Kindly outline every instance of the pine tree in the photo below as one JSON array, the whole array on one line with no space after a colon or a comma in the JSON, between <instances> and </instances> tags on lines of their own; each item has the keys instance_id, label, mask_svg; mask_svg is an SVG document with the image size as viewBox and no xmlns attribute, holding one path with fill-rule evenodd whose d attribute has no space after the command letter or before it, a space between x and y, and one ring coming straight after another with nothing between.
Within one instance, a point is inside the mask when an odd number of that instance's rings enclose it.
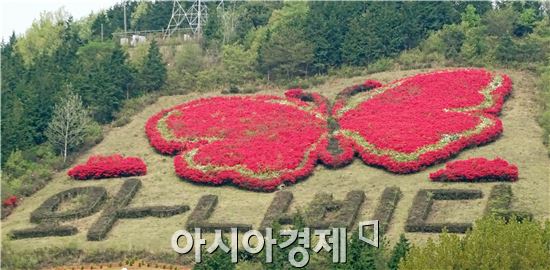
<instances>
[{"instance_id":1,"label":"pine tree","mask_svg":"<svg viewBox=\"0 0 550 270\"><path fill-rule=\"evenodd\" d=\"M348 270L353 270L357 269L368 270L385 269L382 266L386 264L383 256L384 252L384 243L382 240L378 248L371 245L359 239L359 235L358 231L354 231L352 235L348 242L347 254L346 263L340 264L335 267L335 269Z\"/></svg>"},{"instance_id":2,"label":"pine tree","mask_svg":"<svg viewBox=\"0 0 550 270\"><path fill-rule=\"evenodd\" d=\"M203 45L202 43L204 49L218 49L223 42L223 34L222 23L219 16L217 8L214 6L209 9L208 18L203 30Z\"/></svg>"},{"instance_id":3,"label":"pine tree","mask_svg":"<svg viewBox=\"0 0 550 270\"><path fill-rule=\"evenodd\" d=\"M469 4L470 5L467 5L465 10L461 15L461 24L468 28L475 27L479 26L479 25L481 21L481 17L477 14L477 10L476 9L473 5Z\"/></svg>"},{"instance_id":4,"label":"pine tree","mask_svg":"<svg viewBox=\"0 0 550 270\"><path fill-rule=\"evenodd\" d=\"M313 59L313 48L311 43L301 38L304 36L303 30L299 29L294 29L289 26L280 26L276 33L271 33L270 39L260 48L260 65L263 70L267 74L269 78L273 77L278 78L289 78L293 76L307 75L309 67Z\"/></svg>"},{"instance_id":5,"label":"pine tree","mask_svg":"<svg viewBox=\"0 0 550 270\"><path fill-rule=\"evenodd\" d=\"M509 63L513 61L517 53L517 47L512 39L510 35L506 35L502 37L501 36L495 50L495 55L497 59L503 63Z\"/></svg>"},{"instance_id":6,"label":"pine tree","mask_svg":"<svg viewBox=\"0 0 550 270\"><path fill-rule=\"evenodd\" d=\"M133 96L137 95L134 84L133 75L127 62L127 55L119 45L108 42L90 42L79 50L79 72L76 72L73 79L77 93L81 95L84 103L89 109L94 119L98 122L103 123L107 123L113 119L113 115L120 107L124 99Z\"/></svg>"},{"instance_id":7,"label":"pine tree","mask_svg":"<svg viewBox=\"0 0 550 270\"><path fill-rule=\"evenodd\" d=\"M88 101L88 105L95 120L101 123L107 123L113 119L113 115L120 107L125 96L125 90L111 81L112 75L109 68L110 59L106 59L104 63L90 71L88 75L83 79L81 92L86 93L93 98Z\"/></svg>"},{"instance_id":8,"label":"pine tree","mask_svg":"<svg viewBox=\"0 0 550 270\"><path fill-rule=\"evenodd\" d=\"M236 265L231 260L231 254L225 252L219 248L212 253L208 253L204 254L201 262L194 265L193 270L231 270L236 269ZM229 242L226 237L222 237L222 240L227 246Z\"/></svg>"},{"instance_id":9,"label":"pine tree","mask_svg":"<svg viewBox=\"0 0 550 270\"><path fill-rule=\"evenodd\" d=\"M63 76L65 81L70 79L68 78L74 70L77 59L76 55L79 47L83 46L83 41L81 40L77 31L75 28L74 23L72 17L71 17L64 23L64 27L61 33L61 44L56 50L53 55L54 61L58 67L57 73L58 72Z\"/></svg>"},{"instance_id":10,"label":"pine tree","mask_svg":"<svg viewBox=\"0 0 550 270\"><path fill-rule=\"evenodd\" d=\"M418 45L428 32L440 29L446 24L454 22L458 20L458 15L451 3L445 2L421 3L409 2L368 2L365 13L354 17L349 23L349 28L341 48L344 62L353 65L364 65L369 64L381 58L394 56L404 50L412 48Z\"/></svg>"},{"instance_id":11,"label":"pine tree","mask_svg":"<svg viewBox=\"0 0 550 270\"><path fill-rule=\"evenodd\" d=\"M58 78L61 74L57 72L58 68L52 57L47 55L42 55L35 60L35 64L29 69L29 77L23 90L26 97L24 101L25 105L26 114L28 118L32 123L34 139L34 144L40 144L46 141L46 137L44 133L51 119L55 103L62 88L63 82L62 78Z\"/></svg>"},{"instance_id":12,"label":"pine tree","mask_svg":"<svg viewBox=\"0 0 550 270\"><path fill-rule=\"evenodd\" d=\"M65 162L69 151L74 149L80 145L84 140L87 127L90 121L87 110L84 107L80 97L69 89L65 94L65 97L61 103L56 105L54 109L54 113L52 118L45 133L49 141L56 149L60 151L63 157L63 161Z\"/></svg>"},{"instance_id":13,"label":"pine tree","mask_svg":"<svg viewBox=\"0 0 550 270\"><path fill-rule=\"evenodd\" d=\"M320 72L324 72L330 67L338 66L342 64L342 52L341 47L347 33L349 21L353 18L359 16L365 11L366 3L353 1L347 2L315 1L309 2L310 9L307 15L305 30L307 38L313 44L314 50L314 71Z\"/></svg>"},{"instance_id":14,"label":"pine tree","mask_svg":"<svg viewBox=\"0 0 550 270\"><path fill-rule=\"evenodd\" d=\"M1 96L2 106L0 115L1 117L1 149L2 165L6 161L10 153L16 149L25 149L33 144L33 131L32 124L26 115L27 109L24 103L25 99L26 79L27 71L23 63L23 59L14 47L17 40L14 32L7 43L1 45L1 72L2 76L1 85Z\"/></svg>"},{"instance_id":15,"label":"pine tree","mask_svg":"<svg viewBox=\"0 0 550 270\"><path fill-rule=\"evenodd\" d=\"M126 63L127 59L127 55L120 45L116 44L110 58L109 64L108 64L111 71L111 82L118 88L122 89L125 93L125 97L129 98L136 95L133 90L133 78L131 70Z\"/></svg>"},{"instance_id":16,"label":"pine tree","mask_svg":"<svg viewBox=\"0 0 550 270\"><path fill-rule=\"evenodd\" d=\"M144 92L154 91L159 89L165 84L167 76L167 72L165 64L163 61L159 48L155 40L153 40L150 45L148 50L148 54L143 67L139 74L138 80L139 82L139 88Z\"/></svg>"},{"instance_id":17,"label":"pine tree","mask_svg":"<svg viewBox=\"0 0 550 270\"><path fill-rule=\"evenodd\" d=\"M408 252L410 248L410 245L408 239L403 235L405 234L401 234L398 242L393 249L391 257L388 263L388 266L391 270L395 270L399 269L399 263L401 259L405 257Z\"/></svg>"}]
</instances>

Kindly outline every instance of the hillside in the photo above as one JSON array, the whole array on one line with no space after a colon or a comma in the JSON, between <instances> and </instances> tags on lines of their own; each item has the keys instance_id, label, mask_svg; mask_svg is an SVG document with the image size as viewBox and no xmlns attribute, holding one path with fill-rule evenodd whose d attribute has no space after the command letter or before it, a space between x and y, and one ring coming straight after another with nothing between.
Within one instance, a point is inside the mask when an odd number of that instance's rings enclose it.
<instances>
[{"instance_id":1,"label":"hillside","mask_svg":"<svg viewBox=\"0 0 550 270\"><path fill-rule=\"evenodd\" d=\"M147 119L158 111L180 103L201 97L219 95L219 93L208 93L203 95L195 94L161 97L156 103L145 108L125 126L112 129L102 142L77 159L77 163L84 162L90 155L119 153L124 155L141 157L148 164L148 175L139 177L143 185L132 201L130 206L173 205L185 203L191 207L191 211L166 218L119 219L104 241L86 241L86 232L99 216L99 213L74 221L66 222L79 228L79 233L74 236L34 238L10 241L14 249L34 249L42 247L75 245L86 250L113 248L124 250L135 250L170 251L170 236L177 230L182 228L201 196L211 194L218 196L218 205L209 221L247 223L257 228L276 193L265 193L249 191L226 185L217 187L193 184L176 177L173 167L173 157L160 155L150 146L144 132L144 126ZM427 221L470 222L481 217L486 204L488 195L495 183L435 183L428 181L428 174L442 168L443 164L433 166L424 171L407 175L397 175L378 168L367 166L356 158L353 163L343 168L332 170L322 166L317 166L313 175L306 180L284 189L295 194L291 208L302 209L311 202L316 192L328 192L333 194L335 199L343 199L350 190L363 190L366 196L357 220L368 220L372 215L384 188L397 185L404 194L396 209L387 236L391 242L396 241L399 234L403 232L408 213L416 192L423 188L451 188L480 189L484 195L481 200L469 201L437 201ZM455 159L481 156L489 158L500 156L519 166L520 178L518 182L511 184L514 193L513 208L530 211L539 220L550 218L550 161L541 142L542 131L534 119L538 109L536 104L534 80L529 73L511 70L504 70L511 78L514 84L512 95L505 104L501 117L504 124L504 133L498 140L481 147L475 147L461 152ZM29 214L49 197L59 192L73 187L96 186L106 187L110 197L115 195L123 182L119 179L110 179L94 181L75 181L66 177L66 170L56 174L53 180L44 188L22 202L2 224L2 232L4 236L13 230L32 227L29 221ZM365 77L333 80L309 90L318 92L331 99L344 87L370 79L386 82L421 72L420 70L376 73ZM427 233L406 233L407 237L414 242L421 242L434 234ZM263 93L283 95L279 91Z\"/></svg>"}]
</instances>

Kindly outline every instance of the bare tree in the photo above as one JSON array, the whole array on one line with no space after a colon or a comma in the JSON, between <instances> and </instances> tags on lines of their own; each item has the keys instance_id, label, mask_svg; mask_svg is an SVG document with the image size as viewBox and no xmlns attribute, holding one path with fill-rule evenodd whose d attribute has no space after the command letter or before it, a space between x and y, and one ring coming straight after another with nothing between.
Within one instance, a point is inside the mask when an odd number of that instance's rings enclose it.
<instances>
[{"instance_id":1,"label":"bare tree","mask_svg":"<svg viewBox=\"0 0 550 270\"><path fill-rule=\"evenodd\" d=\"M82 144L86 135L88 126L90 122L89 114L87 110L84 106L79 95L67 90L66 94L61 102L55 105L52 119L45 133L49 141L56 149L60 151L63 156L63 162L66 162L68 152Z\"/></svg>"}]
</instances>

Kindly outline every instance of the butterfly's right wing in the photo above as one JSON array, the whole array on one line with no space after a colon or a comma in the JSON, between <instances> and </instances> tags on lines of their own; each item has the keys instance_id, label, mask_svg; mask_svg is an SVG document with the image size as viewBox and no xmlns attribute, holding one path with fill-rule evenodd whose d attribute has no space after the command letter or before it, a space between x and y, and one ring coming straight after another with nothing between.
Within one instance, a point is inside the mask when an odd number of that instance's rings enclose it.
<instances>
[{"instance_id":1,"label":"butterfly's right wing","mask_svg":"<svg viewBox=\"0 0 550 270\"><path fill-rule=\"evenodd\" d=\"M502 123L497 116L501 109L505 97L511 91L511 81L508 76L489 72L483 69L457 69L420 74L393 82L371 90L351 95L345 95L336 102L332 112L333 116L338 123L339 129L333 133L339 137L342 145L351 145L366 163L384 167L392 172L404 173L416 171L437 162L445 160L466 147L486 143L498 137L502 131Z\"/></svg>"}]
</instances>

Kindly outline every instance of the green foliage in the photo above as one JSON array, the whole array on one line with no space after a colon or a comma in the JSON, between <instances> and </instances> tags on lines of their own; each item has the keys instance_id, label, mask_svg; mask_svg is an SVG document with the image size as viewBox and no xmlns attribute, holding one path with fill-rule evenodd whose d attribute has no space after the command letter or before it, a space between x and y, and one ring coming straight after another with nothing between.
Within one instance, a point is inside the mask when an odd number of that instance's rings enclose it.
<instances>
[{"instance_id":1,"label":"green foliage","mask_svg":"<svg viewBox=\"0 0 550 270\"><path fill-rule=\"evenodd\" d=\"M314 61L312 69L316 72L325 72L331 67L339 66L343 63L341 47L345 39L348 28L349 21L358 16L365 11L366 6L365 2L352 1L348 2L316 1L309 2L310 10L307 15L305 30L308 38L313 45L314 49Z\"/></svg>"},{"instance_id":2,"label":"green foliage","mask_svg":"<svg viewBox=\"0 0 550 270\"><path fill-rule=\"evenodd\" d=\"M513 6L504 6L499 9L488 11L481 16L477 14L473 3L466 6L461 16L463 21L459 24L446 25L440 30L432 34L416 48L415 55L407 54L400 56L405 62L426 61L442 63L441 55L457 65L471 65L476 66L499 65L508 67L513 66L534 66L543 64L550 50L548 20L529 10L530 6L517 8ZM533 29L520 35L517 32L521 19ZM525 13L524 18L520 19L522 13Z\"/></svg>"},{"instance_id":3,"label":"green foliage","mask_svg":"<svg viewBox=\"0 0 550 270\"><path fill-rule=\"evenodd\" d=\"M133 20L130 24L129 28L140 31L147 30L160 30L166 28L169 19L171 15L173 2L167 1L142 1L136 6L135 13L133 11L131 14ZM148 5L145 11L139 8L140 5ZM119 24L118 28L122 28L123 24ZM184 6L191 4L185 3ZM117 16L124 15L121 14ZM141 4L146 3L148 4Z\"/></svg>"},{"instance_id":4,"label":"green foliage","mask_svg":"<svg viewBox=\"0 0 550 270\"><path fill-rule=\"evenodd\" d=\"M18 150L11 153L4 166L3 171L6 174L10 175L15 178L21 177L22 176L28 171L32 168L32 163L24 159L23 156L22 151Z\"/></svg>"},{"instance_id":5,"label":"green foliage","mask_svg":"<svg viewBox=\"0 0 550 270\"><path fill-rule=\"evenodd\" d=\"M54 169L60 168L62 164L62 160L56 155L51 146L45 145L40 145L23 151L20 150L12 152L7 159L3 167L1 183L1 198L3 200L12 195L16 195L17 197L28 196L41 187L51 178Z\"/></svg>"},{"instance_id":6,"label":"green foliage","mask_svg":"<svg viewBox=\"0 0 550 270\"><path fill-rule=\"evenodd\" d=\"M410 249L410 245L408 240L403 233L402 235L401 233L398 243L395 245L388 263L388 267L392 270L395 270L399 269L399 263L401 259L405 257Z\"/></svg>"},{"instance_id":7,"label":"green foliage","mask_svg":"<svg viewBox=\"0 0 550 270\"><path fill-rule=\"evenodd\" d=\"M481 21L481 17L477 14L477 10L476 9L473 5L470 4L469 3L464 11L461 15L461 24L468 28L475 27L479 26Z\"/></svg>"},{"instance_id":8,"label":"green foliage","mask_svg":"<svg viewBox=\"0 0 550 270\"><path fill-rule=\"evenodd\" d=\"M1 250L2 254L1 267L7 269L36 269L39 264L39 261L45 258L42 256L30 256L30 254L18 252L18 251L12 248L11 244L7 241L2 241L2 248Z\"/></svg>"},{"instance_id":9,"label":"green foliage","mask_svg":"<svg viewBox=\"0 0 550 270\"><path fill-rule=\"evenodd\" d=\"M268 26L266 39L259 49L259 60L260 70L267 75L268 79L277 78L288 78L295 76L307 75L313 58L313 48L309 42L303 39L305 34L303 28L305 21L304 19L308 11L307 3L303 2L289 2L281 9L275 11L270 19Z\"/></svg>"},{"instance_id":10,"label":"green foliage","mask_svg":"<svg viewBox=\"0 0 550 270\"><path fill-rule=\"evenodd\" d=\"M77 52L78 62L79 67L83 70L88 70L94 68L98 62L104 61L112 55L115 45L113 42L109 42L91 41L84 45L79 48Z\"/></svg>"},{"instance_id":11,"label":"green foliage","mask_svg":"<svg viewBox=\"0 0 550 270\"><path fill-rule=\"evenodd\" d=\"M537 18L535 9L531 8L526 8L528 9L523 10L519 16L514 30L514 35L521 37L533 32L533 30L537 21Z\"/></svg>"},{"instance_id":12,"label":"green foliage","mask_svg":"<svg viewBox=\"0 0 550 270\"><path fill-rule=\"evenodd\" d=\"M147 57L143 65L143 68L139 72L138 77L138 85L139 89L143 92L147 92L159 90L166 82L167 72L166 67L163 60L156 41L154 39L150 45L148 51Z\"/></svg>"},{"instance_id":13,"label":"green foliage","mask_svg":"<svg viewBox=\"0 0 550 270\"><path fill-rule=\"evenodd\" d=\"M64 9L59 9L54 12L44 12L40 14L40 18L34 21L30 28L26 31L25 36L17 41L16 48L20 54L25 64L29 66L33 64L36 58L42 55L46 55L51 56L54 52L62 43L60 37L63 30L63 23L69 16Z\"/></svg>"},{"instance_id":14,"label":"green foliage","mask_svg":"<svg viewBox=\"0 0 550 270\"><path fill-rule=\"evenodd\" d=\"M99 123L94 121L90 121L87 126L85 134L86 134L83 141L83 148L87 149L97 144L103 140L104 136L103 132L103 128ZM82 148L81 147L80 151L84 150Z\"/></svg>"},{"instance_id":15,"label":"green foliage","mask_svg":"<svg viewBox=\"0 0 550 270\"><path fill-rule=\"evenodd\" d=\"M232 85L236 85L244 83L246 81L250 81L256 78L257 76L255 69L257 61L256 59L257 57L252 50L245 50L242 45L224 45L222 51L222 59L224 74L224 81Z\"/></svg>"},{"instance_id":16,"label":"green foliage","mask_svg":"<svg viewBox=\"0 0 550 270\"><path fill-rule=\"evenodd\" d=\"M167 81L168 86L181 92L187 92L196 90L196 77L199 72L206 67L205 58L203 55L202 49L198 43L193 42L182 44L181 46L175 53L173 67L168 70Z\"/></svg>"},{"instance_id":17,"label":"green foliage","mask_svg":"<svg viewBox=\"0 0 550 270\"><path fill-rule=\"evenodd\" d=\"M81 95L85 105L88 106L94 119L101 123L106 123L111 121L115 112L120 108L123 99L137 96L139 94L135 86L133 71L127 64L127 55L121 47L110 42L91 42L80 48L78 54L79 70L83 70L75 75L74 86Z\"/></svg>"},{"instance_id":18,"label":"green foliage","mask_svg":"<svg viewBox=\"0 0 550 270\"><path fill-rule=\"evenodd\" d=\"M237 12L239 15L236 21L235 31L237 36L238 40L244 40L247 35L257 29L263 26L267 25L272 13L275 9L279 9L282 5L282 2L276 1L247 1L240 5Z\"/></svg>"},{"instance_id":19,"label":"green foliage","mask_svg":"<svg viewBox=\"0 0 550 270\"><path fill-rule=\"evenodd\" d=\"M515 55L517 54L517 49L518 49L516 45L512 39L511 36L507 35L507 36L500 37L498 43L496 47L495 53L496 59L503 63L509 63L516 59Z\"/></svg>"},{"instance_id":20,"label":"green foliage","mask_svg":"<svg viewBox=\"0 0 550 270\"><path fill-rule=\"evenodd\" d=\"M348 246L346 263L336 265L334 269L345 270L352 270L357 269L370 270L374 270L387 269L387 264L386 260L384 256L385 249L383 241L380 242L380 247L378 248L364 242L359 239L359 234L357 229L351 236L348 243Z\"/></svg>"},{"instance_id":21,"label":"green foliage","mask_svg":"<svg viewBox=\"0 0 550 270\"><path fill-rule=\"evenodd\" d=\"M543 225L534 221L525 221L519 222L513 219L506 224L505 220L488 217L476 222L473 230L467 232L464 238L444 233L437 243L430 239L423 247L413 247L403 261L399 264L399 269L507 269L543 269L550 264L550 233L550 222Z\"/></svg>"},{"instance_id":22,"label":"green foliage","mask_svg":"<svg viewBox=\"0 0 550 270\"><path fill-rule=\"evenodd\" d=\"M296 241L290 245L284 248L280 248L279 245L273 245L272 256L272 263L267 263L265 249L260 254L259 259L263 269L270 270L291 269L295 269L290 263L288 257L290 250L298 245L298 241ZM285 236L281 236L281 230L283 229L280 223L277 221L271 226L272 230L272 236L274 240L275 238L278 244L279 244L289 239ZM305 222L303 216L299 210L298 213L293 216L292 229L294 230L303 231L305 226Z\"/></svg>"},{"instance_id":23,"label":"green foliage","mask_svg":"<svg viewBox=\"0 0 550 270\"><path fill-rule=\"evenodd\" d=\"M203 252L202 263L196 263L193 268L195 270L229 270L236 269L235 263L231 263L231 254L225 252L218 248L215 252L209 253ZM227 238L223 237L222 241L228 245L229 242Z\"/></svg>"},{"instance_id":24,"label":"green foliage","mask_svg":"<svg viewBox=\"0 0 550 270\"><path fill-rule=\"evenodd\" d=\"M461 56L464 62L470 65L482 65L487 62L489 56L487 52L488 52L489 46L487 43L487 39L483 38L483 33L481 28L473 28L469 29L467 28L464 30L465 34L465 38L460 51Z\"/></svg>"},{"instance_id":25,"label":"green foliage","mask_svg":"<svg viewBox=\"0 0 550 270\"><path fill-rule=\"evenodd\" d=\"M449 2L432 2L428 4L413 2L370 2L368 5L365 13L357 16L349 23L349 29L342 47L344 62L353 65L365 65L373 62L381 58L394 56L404 50L415 47L426 36L429 31L439 29L446 24L457 21L458 16L456 11Z\"/></svg>"},{"instance_id":26,"label":"green foliage","mask_svg":"<svg viewBox=\"0 0 550 270\"><path fill-rule=\"evenodd\" d=\"M203 30L203 48L208 49L212 49L217 50L223 42L224 40L222 24L218 11L217 6L213 5L209 8L208 18Z\"/></svg>"},{"instance_id":27,"label":"green foliage","mask_svg":"<svg viewBox=\"0 0 550 270\"><path fill-rule=\"evenodd\" d=\"M70 88L69 90L65 92L64 97L61 103L55 105L53 116L45 133L50 144L54 146L63 156L64 163L70 150L73 151L83 143L87 133L88 125L90 121L89 114L86 108L84 108L82 101L79 95L74 93Z\"/></svg>"},{"instance_id":28,"label":"green foliage","mask_svg":"<svg viewBox=\"0 0 550 270\"><path fill-rule=\"evenodd\" d=\"M26 95L23 82L17 82L16 75L15 73L9 73L3 67L2 72L2 91L1 95L2 101L2 108L1 119L2 123L1 128L1 149L2 163L3 165L11 152L17 149L22 149L27 148L34 144L33 128L31 123L27 117L25 117L28 109L23 102ZM7 60L4 56L4 50L2 56L2 66L9 65L10 60ZM9 83L18 84L14 87Z\"/></svg>"},{"instance_id":29,"label":"green foliage","mask_svg":"<svg viewBox=\"0 0 550 270\"><path fill-rule=\"evenodd\" d=\"M134 11L129 17L130 17L130 25L134 26L133 28L144 20L151 8L152 4L152 2L146 1L139 1Z\"/></svg>"},{"instance_id":30,"label":"green foliage","mask_svg":"<svg viewBox=\"0 0 550 270\"><path fill-rule=\"evenodd\" d=\"M113 38L112 34L117 31L122 31L124 28L124 7L126 4L126 10L128 19L131 23L132 14L137 6L137 1L125 1L114 5L106 10L99 13L91 24L91 32L93 39L103 41ZM129 25L129 30L131 29Z\"/></svg>"},{"instance_id":31,"label":"green foliage","mask_svg":"<svg viewBox=\"0 0 550 270\"><path fill-rule=\"evenodd\" d=\"M517 19L517 14L510 8L504 8L504 9L488 11L485 15L482 20L482 24L486 27L486 34L493 36L500 37L508 35L512 35L515 23Z\"/></svg>"},{"instance_id":32,"label":"green foliage","mask_svg":"<svg viewBox=\"0 0 550 270\"><path fill-rule=\"evenodd\" d=\"M148 52L150 45L150 43L145 42L143 43L139 43L134 46L130 51L128 59L128 61L131 67L137 70L141 70L142 69L147 58Z\"/></svg>"}]
</instances>

